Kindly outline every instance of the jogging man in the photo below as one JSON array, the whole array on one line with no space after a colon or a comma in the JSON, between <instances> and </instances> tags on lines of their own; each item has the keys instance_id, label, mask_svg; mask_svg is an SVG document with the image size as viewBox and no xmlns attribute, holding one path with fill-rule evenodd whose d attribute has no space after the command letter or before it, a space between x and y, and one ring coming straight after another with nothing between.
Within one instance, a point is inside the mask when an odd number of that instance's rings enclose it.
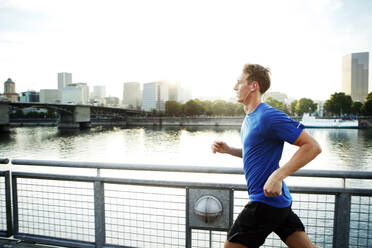
<instances>
[{"instance_id":1,"label":"jogging man","mask_svg":"<svg viewBox=\"0 0 372 248\"><path fill-rule=\"evenodd\" d=\"M235 221L228 234L225 248L241 248L245 247L252 248L260 247L271 232L275 232L290 248L312 248L316 246L311 243L299 218L291 209L292 199L288 189L283 180L315 158L322 151L319 145L304 129L303 125L290 119L286 114L262 102L261 97L268 89L271 83L269 69L257 64L246 64L234 88L238 102L244 105L246 115L241 128L242 149L232 147L221 141L215 141L212 145L212 152L225 153L242 158L249 196L250 200ZM284 141L300 147L288 162L279 167L279 162L281 158Z\"/></svg>"}]
</instances>

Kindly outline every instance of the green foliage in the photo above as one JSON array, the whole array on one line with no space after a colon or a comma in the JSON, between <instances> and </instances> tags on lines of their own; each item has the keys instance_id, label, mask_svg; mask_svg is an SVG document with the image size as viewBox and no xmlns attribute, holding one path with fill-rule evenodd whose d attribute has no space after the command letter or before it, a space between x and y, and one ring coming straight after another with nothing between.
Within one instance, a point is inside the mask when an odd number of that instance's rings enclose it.
<instances>
[{"instance_id":1,"label":"green foliage","mask_svg":"<svg viewBox=\"0 0 372 248\"><path fill-rule=\"evenodd\" d=\"M290 107L290 114L293 116L297 115L296 114L296 106L298 101L296 100L295 100L291 102Z\"/></svg>"},{"instance_id":2,"label":"green foliage","mask_svg":"<svg viewBox=\"0 0 372 248\"><path fill-rule=\"evenodd\" d=\"M186 116L190 116L201 115L203 113L203 109L199 101L195 100L189 100L189 101L185 103L184 108L184 112Z\"/></svg>"},{"instance_id":3,"label":"green foliage","mask_svg":"<svg viewBox=\"0 0 372 248\"><path fill-rule=\"evenodd\" d=\"M359 102L353 102L351 106L351 113L355 115L360 115L361 113L361 109L363 105L363 103Z\"/></svg>"},{"instance_id":4,"label":"green foliage","mask_svg":"<svg viewBox=\"0 0 372 248\"><path fill-rule=\"evenodd\" d=\"M167 101L165 104L165 114L168 116L181 116L183 113L183 108L181 103L174 101Z\"/></svg>"},{"instance_id":5,"label":"green foliage","mask_svg":"<svg viewBox=\"0 0 372 248\"><path fill-rule=\"evenodd\" d=\"M337 93L337 92L333 94L332 94L330 98L326 101L324 105L324 109L328 116L329 115L335 115L350 114L351 112L352 100L351 96L344 94L346 93L341 92Z\"/></svg>"},{"instance_id":6,"label":"green foliage","mask_svg":"<svg viewBox=\"0 0 372 248\"><path fill-rule=\"evenodd\" d=\"M46 116L46 114L41 112L31 111L32 112L28 112L26 115L26 118L36 118L34 119L38 118L42 118Z\"/></svg>"},{"instance_id":7,"label":"green foliage","mask_svg":"<svg viewBox=\"0 0 372 248\"><path fill-rule=\"evenodd\" d=\"M209 101L201 101L197 99L193 99L195 100L190 100L184 104L179 103L174 101L167 101L165 105L166 108L165 115L170 116L195 116L199 115L216 116L240 116L245 114L244 112L243 105L237 103L227 102L223 100ZM158 112L153 112L152 115L158 115Z\"/></svg>"},{"instance_id":8,"label":"green foliage","mask_svg":"<svg viewBox=\"0 0 372 248\"><path fill-rule=\"evenodd\" d=\"M226 115L227 113L227 109L226 102L222 100L217 100L213 102L212 107L212 115Z\"/></svg>"},{"instance_id":9,"label":"green foliage","mask_svg":"<svg viewBox=\"0 0 372 248\"><path fill-rule=\"evenodd\" d=\"M302 115L305 113L311 113L315 112L317 108L317 104L313 102L314 101L308 98L302 98L296 102L295 110L296 114L301 116Z\"/></svg>"},{"instance_id":10,"label":"green foliage","mask_svg":"<svg viewBox=\"0 0 372 248\"><path fill-rule=\"evenodd\" d=\"M266 103L271 106L282 111L284 110L284 103L275 99L271 97L267 97L265 100L265 104Z\"/></svg>"},{"instance_id":11,"label":"green foliage","mask_svg":"<svg viewBox=\"0 0 372 248\"><path fill-rule=\"evenodd\" d=\"M24 118L24 114L22 110L21 109L17 109L16 111L12 116L16 118Z\"/></svg>"},{"instance_id":12,"label":"green foliage","mask_svg":"<svg viewBox=\"0 0 372 248\"><path fill-rule=\"evenodd\" d=\"M49 118L56 118L56 111L52 109L47 109L47 114L45 115Z\"/></svg>"},{"instance_id":13,"label":"green foliage","mask_svg":"<svg viewBox=\"0 0 372 248\"><path fill-rule=\"evenodd\" d=\"M361 109L362 114L366 116L372 116L372 92L367 95L366 100L363 105Z\"/></svg>"}]
</instances>

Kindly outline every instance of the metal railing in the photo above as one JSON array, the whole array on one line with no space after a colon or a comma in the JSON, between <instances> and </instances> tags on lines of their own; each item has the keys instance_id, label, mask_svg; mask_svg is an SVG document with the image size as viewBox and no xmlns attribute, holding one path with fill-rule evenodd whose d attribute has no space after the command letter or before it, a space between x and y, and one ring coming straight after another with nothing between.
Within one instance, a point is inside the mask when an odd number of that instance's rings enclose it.
<instances>
[{"instance_id":1,"label":"metal railing","mask_svg":"<svg viewBox=\"0 0 372 248\"><path fill-rule=\"evenodd\" d=\"M14 238L33 242L72 247L222 247L226 237L227 228L211 227L196 228L191 217L192 204L190 200L193 192L216 191L226 191L229 196L225 201L231 205L231 216L235 219L248 200L246 186L241 184L228 184L113 178L97 176L82 176L20 172L12 172L13 218L13 226L7 226L7 234L13 233ZM372 179L372 172L342 171L315 171L301 170L293 176L308 177L341 178L344 182L342 187L314 187L302 186L290 187L294 201L292 207L304 223L307 232L314 243L321 247L372 247L372 189L345 188L345 181L351 179ZM235 168L151 165L33 160L12 159L11 165L23 165L107 169L173 172L231 174L244 174L241 169ZM273 234L268 237L264 247L286 247L278 237ZM4 187L3 192L10 187L9 172L0 175L4 180L0 182ZM0 197L10 203L10 194L3 193ZM10 208L3 205L1 214L10 212ZM229 211L228 207L223 211Z\"/></svg>"}]
</instances>

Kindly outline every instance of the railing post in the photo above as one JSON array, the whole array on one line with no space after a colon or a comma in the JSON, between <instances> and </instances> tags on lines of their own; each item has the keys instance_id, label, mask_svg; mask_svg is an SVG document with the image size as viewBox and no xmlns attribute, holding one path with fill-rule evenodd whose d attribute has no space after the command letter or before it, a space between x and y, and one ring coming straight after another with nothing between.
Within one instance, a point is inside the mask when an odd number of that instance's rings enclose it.
<instances>
[{"instance_id":1,"label":"railing post","mask_svg":"<svg viewBox=\"0 0 372 248\"><path fill-rule=\"evenodd\" d=\"M8 237L12 235L13 234L12 219L11 199L11 190L10 175L10 171L6 171L5 174L5 186L6 204L6 210L7 228L7 235Z\"/></svg>"},{"instance_id":2,"label":"railing post","mask_svg":"<svg viewBox=\"0 0 372 248\"><path fill-rule=\"evenodd\" d=\"M12 191L13 209L13 234L15 238L17 238L16 235L17 235L19 231L18 212L18 202L17 183L17 178L13 173L11 178L12 182Z\"/></svg>"},{"instance_id":3,"label":"railing post","mask_svg":"<svg viewBox=\"0 0 372 248\"><path fill-rule=\"evenodd\" d=\"M186 241L185 247L187 248L191 248L192 239L191 235L192 235L190 227L189 218L189 187L186 187L186 234L185 232L186 236L185 242Z\"/></svg>"},{"instance_id":4,"label":"railing post","mask_svg":"<svg viewBox=\"0 0 372 248\"><path fill-rule=\"evenodd\" d=\"M99 248L103 247L105 243L105 209L104 204L105 206L104 197L104 186L103 182L99 181L95 181L94 184L94 205L95 227L95 239L96 247Z\"/></svg>"},{"instance_id":5,"label":"railing post","mask_svg":"<svg viewBox=\"0 0 372 248\"><path fill-rule=\"evenodd\" d=\"M334 224L333 241L333 247L340 247L338 248L348 247L349 243L350 222L351 200L351 195L348 193L341 193L336 195L335 204Z\"/></svg>"}]
</instances>

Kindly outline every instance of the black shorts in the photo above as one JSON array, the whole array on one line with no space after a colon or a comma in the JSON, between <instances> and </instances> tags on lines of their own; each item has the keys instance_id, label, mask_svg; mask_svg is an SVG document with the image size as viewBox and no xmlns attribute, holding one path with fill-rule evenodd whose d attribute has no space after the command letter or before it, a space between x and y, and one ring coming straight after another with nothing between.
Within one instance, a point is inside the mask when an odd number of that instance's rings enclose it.
<instances>
[{"instance_id":1,"label":"black shorts","mask_svg":"<svg viewBox=\"0 0 372 248\"><path fill-rule=\"evenodd\" d=\"M297 231L303 231L305 230L304 226L298 216L292 211L291 207L283 208L276 208L260 202L252 202L247 204L232 226L227 236L227 241L238 243L246 246L250 248L260 247L264 243L266 238L271 232L275 232L281 239L284 243L288 236Z\"/></svg>"}]
</instances>

